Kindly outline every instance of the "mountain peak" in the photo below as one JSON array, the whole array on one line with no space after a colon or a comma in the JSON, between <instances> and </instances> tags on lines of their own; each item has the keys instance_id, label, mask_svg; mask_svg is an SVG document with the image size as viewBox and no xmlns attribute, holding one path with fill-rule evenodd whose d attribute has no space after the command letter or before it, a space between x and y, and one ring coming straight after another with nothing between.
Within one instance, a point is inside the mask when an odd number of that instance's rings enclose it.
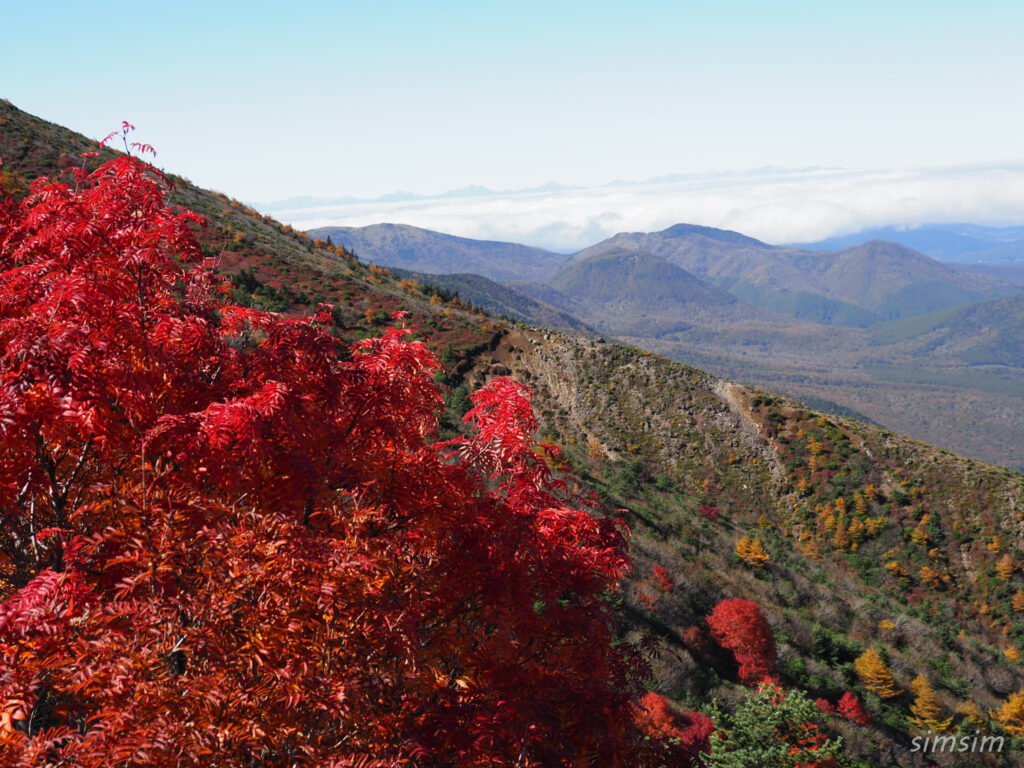
<instances>
[{"instance_id":1,"label":"mountain peak","mask_svg":"<svg viewBox=\"0 0 1024 768\"><path fill-rule=\"evenodd\" d=\"M726 230L699 225L680 223L663 230L660 234L668 238L684 238L693 235L697 235L722 242L740 245L747 245L765 248L774 248L761 241L731 230Z\"/></svg>"},{"instance_id":2,"label":"mountain peak","mask_svg":"<svg viewBox=\"0 0 1024 768\"><path fill-rule=\"evenodd\" d=\"M894 263L925 265L936 271L943 273L953 273L952 268L918 251L899 243L883 239L873 239L858 245L835 252L836 262L841 263L850 258L876 261L874 262L886 261Z\"/></svg>"}]
</instances>

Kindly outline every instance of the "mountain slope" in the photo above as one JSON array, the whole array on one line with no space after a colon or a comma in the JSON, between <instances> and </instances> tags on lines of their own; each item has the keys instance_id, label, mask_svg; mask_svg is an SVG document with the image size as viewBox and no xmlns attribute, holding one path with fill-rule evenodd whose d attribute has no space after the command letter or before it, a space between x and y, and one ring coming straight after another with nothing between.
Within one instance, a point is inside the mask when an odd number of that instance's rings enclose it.
<instances>
[{"instance_id":1,"label":"mountain slope","mask_svg":"<svg viewBox=\"0 0 1024 768\"><path fill-rule=\"evenodd\" d=\"M1010 286L1024 286L1024 259L1020 263L1010 264L972 264L960 265L960 269L966 271L984 275L1001 281Z\"/></svg>"},{"instance_id":2,"label":"mountain slope","mask_svg":"<svg viewBox=\"0 0 1024 768\"><path fill-rule=\"evenodd\" d=\"M823 715L823 726L843 737L853 766L1024 766L1017 741L997 755L939 756L912 751L911 680L924 674L936 688L940 708L964 732L1003 733L991 713L1024 684L1024 626L1013 597L1024 588L1024 475L956 456L862 423L822 415L790 400L761 392L635 348L494 321L371 265L362 264L339 248L326 248L213 193L187 186L187 194L214 217L202 236L204 247L235 280L236 299L271 304L298 316L320 299L334 302L337 332L351 338L379 333L395 310L404 309L445 360L444 376L451 389L441 421L445 431L457 429L466 406L465 393L491 377L512 374L533 388L543 436L564 448L567 480L596 495L601 513L624 508L633 533L634 569L617 600L623 638L640 642L653 668L646 684L689 708L706 708L713 699L729 710L743 697L735 661L715 646L704 619L719 600L736 596L757 601L767 617L779 649L777 671L781 683L834 703L847 690L858 696L873 719L868 727ZM44 156L56 163L61 151L74 151L74 135L0 104L0 118L18 120L30 145L36 136L51 148L23 156L34 160L6 165L28 180ZM882 648L903 693L884 702L865 688L851 664L866 647ZM734 554L743 536L760 539L771 558L763 569L745 563ZM1006 556L1013 568L1005 580L996 566ZM654 566L665 568L669 582L655 579Z\"/></svg>"},{"instance_id":3,"label":"mountain slope","mask_svg":"<svg viewBox=\"0 0 1024 768\"><path fill-rule=\"evenodd\" d=\"M719 323L759 314L756 308L745 306L730 294L706 283L667 261L651 255L620 249L606 252L575 263L558 274L550 282L551 286L581 306L584 316L613 333L631 335L657 335L689 328L695 324L713 322Z\"/></svg>"},{"instance_id":4,"label":"mountain slope","mask_svg":"<svg viewBox=\"0 0 1024 768\"><path fill-rule=\"evenodd\" d=\"M448 235L402 224L378 224L366 227L323 227L308 232L313 238L330 239L368 260L380 265L427 273L473 273L495 280L544 280L552 275L569 261L566 256L541 249L512 243L476 240Z\"/></svg>"},{"instance_id":5,"label":"mountain slope","mask_svg":"<svg viewBox=\"0 0 1024 768\"><path fill-rule=\"evenodd\" d=\"M574 473L610 505L628 508L637 563L625 610L635 623L631 638L646 637L654 650L654 679L660 690L693 702L734 696L735 666L715 653L703 619L720 599L740 595L754 600L766 611L780 647L780 678L832 703L851 687L871 713L873 723L867 730L832 720L860 765L926 766L935 758L911 751L910 693L883 702L858 684L851 662L868 647L882 647L902 689L921 673L935 684L942 709L969 730L994 727L986 714L1024 684L1024 668L1009 658L1024 639L1024 625L1016 620L1011 598L1022 582L1018 574L1005 583L994 576L995 563L1008 551L1016 558L1023 543L1018 520L1024 518L1024 476L953 456L855 421L818 415L796 403L727 382L697 370L616 345L512 329L477 360L469 383L481 382L497 365L534 386L549 436L566 450ZM764 542L772 562L763 569L745 565L732 553L744 535ZM1017 765L1021 758L1013 751L994 758L971 755L971 761L949 765ZM653 579L655 565L665 567L672 578L667 590ZM972 702L982 716L977 726L959 711Z\"/></svg>"},{"instance_id":6,"label":"mountain slope","mask_svg":"<svg viewBox=\"0 0 1024 768\"><path fill-rule=\"evenodd\" d=\"M872 340L877 344L888 344L893 353L918 356L927 355L936 361L945 361L949 364L984 365L996 365L1024 369L1024 294L1001 300L981 303L970 306L927 315L902 323L884 324L872 329Z\"/></svg>"},{"instance_id":7,"label":"mountain slope","mask_svg":"<svg viewBox=\"0 0 1024 768\"><path fill-rule=\"evenodd\" d=\"M476 274L430 274L392 268L393 274L402 279L412 279L428 290L435 287L451 293L494 316L505 316L512 320L579 333L593 333L594 329L563 308L574 308L573 302L566 297L560 296L552 303L510 284L499 283Z\"/></svg>"},{"instance_id":8,"label":"mountain slope","mask_svg":"<svg viewBox=\"0 0 1024 768\"><path fill-rule=\"evenodd\" d=\"M914 316L959 305L964 305L986 300L996 291L994 281L984 276L967 274L898 244L879 240L875 240L837 252L829 266L818 274L818 283L830 294L843 296L844 300L873 311L885 320Z\"/></svg>"}]
</instances>

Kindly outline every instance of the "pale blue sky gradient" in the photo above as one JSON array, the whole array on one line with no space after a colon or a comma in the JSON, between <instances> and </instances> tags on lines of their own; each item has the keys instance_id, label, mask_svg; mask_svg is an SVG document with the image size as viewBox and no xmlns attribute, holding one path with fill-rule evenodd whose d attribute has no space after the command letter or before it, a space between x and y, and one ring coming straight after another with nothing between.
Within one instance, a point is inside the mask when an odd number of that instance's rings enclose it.
<instances>
[{"instance_id":1,"label":"pale blue sky gradient","mask_svg":"<svg viewBox=\"0 0 1024 768\"><path fill-rule=\"evenodd\" d=\"M345 2L95 3L6 1L3 10L3 42L0 46L0 95L27 111L99 138L127 118L138 126L137 138L157 146L157 164L245 201L271 201L297 195L370 197L402 189L431 194L476 183L504 190L552 182L581 186L674 173L776 166L881 169L1007 162L1024 158L1024 2L656 2Z\"/></svg>"}]
</instances>

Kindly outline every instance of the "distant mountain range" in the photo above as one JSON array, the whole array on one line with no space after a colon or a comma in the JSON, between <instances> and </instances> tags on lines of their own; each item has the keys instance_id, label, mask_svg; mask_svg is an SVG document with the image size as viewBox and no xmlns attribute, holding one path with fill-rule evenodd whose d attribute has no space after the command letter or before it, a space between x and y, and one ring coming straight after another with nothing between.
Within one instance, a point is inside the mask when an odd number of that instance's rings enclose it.
<instances>
[{"instance_id":1,"label":"distant mountain range","mask_svg":"<svg viewBox=\"0 0 1024 768\"><path fill-rule=\"evenodd\" d=\"M815 250L841 250L875 239L886 240L900 244L942 261L970 264L1003 264L1024 263L1024 226L994 227L969 224L935 224L911 228L892 226L867 230L853 234L834 237L818 241L795 244L794 247Z\"/></svg>"},{"instance_id":2,"label":"distant mountain range","mask_svg":"<svg viewBox=\"0 0 1024 768\"><path fill-rule=\"evenodd\" d=\"M445 274L472 273L497 281L542 282L556 288L570 278L561 273L594 256L614 251L639 252L658 257L744 302L803 321L839 326L866 327L873 323L914 316L1013 294L1017 289L999 277L952 267L895 243L875 240L836 252L769 245L736 232L686 224L677 225L656 233L621 233L570 256L519 244L461 238L406 225L380 224L367 227L330 227L311 230L309 235L337 243L378 264L420 272ZM631 274L635 290L660 295L659 278L651 275L645 286L634 283L643 276ZM602 268L605 279L609 275L607 263Z\"/></svg>"},{"instance_id":3,"label":"distant mountain range","mask_svg":"<svg viewBox=\"0 0 1024 768\"><path fill-rule=\"evenodd\" d=\"M679 224L658 233L622 233L578 253L581 258L613 248L624 247L660 256L746 301L769 310L811 322L842 326L865 327L879 321L896 319L1008 295L1015 291L996 279L956 269L894 243L872 241L834 253L768 245L738 233Z\"/></svg>"},{"instance_id":4,"label":"distant mountain range","mask_svg":"<svg viewBox=\"0 0 1024 768\"><path fill-rule=\"evenodd\" d=\"M475 197L528 195L540 193L555 193L587 188L574 185L566 185L551 181L538 186L515 189L496 190L482 185L474 184L433 194L426 194L400 190L372 197L360 197L351 195L327 196L298 195L270 202L249 203L260 210L273 211L283 211L339 205L354 205L364 203L383 203L474 198ZM667 184L725 179L744 179L801 174L824 170L818 167L790 168L775 166L765 166L741 171L712 171L664 174L640 180L614 179L598 186L598 188L633 187L657 184Z\"/></svg>"},{"instance_id":5,"label":"distant mountain range","mask_svg":"<svg viewBox=\"0 0 1024 768\"><path fill-rule=\"evenodd\" d=\"M313 230L309 234L341 244L374 263L417 272L419 281L441 285L491 312L537 325L605 334L724 375L854 411L880 423L964 452L1017 466L1024 461L1024 266L947 264L900 243L883 240L835 243L840 250L771 245L736 232L684 223L654 233L622 233L568 256L513 243L473 240L403 225L384 224L364 228L336 227ZM962 247L998 236L1012 245L1015 230L961 227L955 233Z\"/></svg>"}]
</instances>

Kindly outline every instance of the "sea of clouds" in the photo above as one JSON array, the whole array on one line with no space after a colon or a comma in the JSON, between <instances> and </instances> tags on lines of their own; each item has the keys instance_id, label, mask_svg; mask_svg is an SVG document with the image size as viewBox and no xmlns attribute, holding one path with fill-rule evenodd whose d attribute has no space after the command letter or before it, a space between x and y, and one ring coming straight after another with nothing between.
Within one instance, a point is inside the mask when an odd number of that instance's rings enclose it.
<instances>
[{"instance_id":1,"label":"sea of clouds","mask_svg":"<svg viewBox=\"0 0 1024 768\"><path fill-rule=\"evenodd\" d=\"M623 231L656 231L681 222L734 230L771 243L808 242L876 227L893 225L911 227L927 223L1024 224L1024 161L997 165L879 171L823 169L762 169L753 171L664 177L641 182L617 182L595 187L483 193L478 188L462 197L455 193L418 199L338 202L289 207L288 202L255 206L300 230L325 226L362 226L384 222L402 223L471 238L518 242L564 252L574 251Z\"/></svg>"}]
</instances>

